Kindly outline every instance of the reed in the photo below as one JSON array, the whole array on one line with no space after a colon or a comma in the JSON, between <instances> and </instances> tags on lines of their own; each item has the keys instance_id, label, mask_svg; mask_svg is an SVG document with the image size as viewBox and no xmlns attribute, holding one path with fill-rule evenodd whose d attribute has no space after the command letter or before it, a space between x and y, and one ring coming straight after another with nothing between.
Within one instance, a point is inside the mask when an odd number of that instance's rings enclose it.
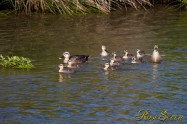
<instances>
[{"instance_id":1,"label":"reed","mask_svg":"<svg viewBox=\"0 0 187 124\"><path fill-rule=\"evenodd\" d=\"M96 12L108 13L117 8L125 7L130 6L135 7L133 8L137 9L140 7L145 7L145 5L147 5L151 6L151 3L148 1L150 0L4 0L4 2L1 2L0 5L8 5L11 7L9 8L14 8L15 12L23 12L27 14L31 14L33 12L50 12L55 14L60 13L58 14L70 15L82 13L85 14L85 13Z\"/></svg>"},{"instance_id":2,"label":"reed","mask_svg":"<svg viewBox=\"0 0 187 124\"><path fill-rule=\"evenodd\" d=\"M25 69L30 69L34 68L34 65L32 64L30 59L28 58L21 57L15 56L10 57L8 56L4 57L4 56L0 54L0 66L6 68L10 68Z\"/></svg>"},{"instance_id":3,"label":"reed","mask_svg":"<svg viewBox=\"0 0 187 124\"><path fill-rule=\"evenodd\" d=\"M183 7L187 8L187 0L179 0L179 1L181 4L181 6L185 6Z\"/></svg>"},{"instance_id":4,"label":"reed","mask_svg":"<svg viewBox=\"0 0 187 124\"><path fill-rule=\"evenodd\" d=\"M34 12L39 12L43 13L48 12L55 14L72 15L81 13L82 14L97 12L104 13L109 13L113 10L121 8L126 8L126 10L129 6L134 8L137 9L142 8L146 8L146 6L151 6L155 3L159 3L157 2L164 3L168 3L177 2L182 6L186 6L187 4L187 0L2 0L0 3L0 9L14 9L16 13L24 13L30 15Z\"/></svg>"}]
</instances>

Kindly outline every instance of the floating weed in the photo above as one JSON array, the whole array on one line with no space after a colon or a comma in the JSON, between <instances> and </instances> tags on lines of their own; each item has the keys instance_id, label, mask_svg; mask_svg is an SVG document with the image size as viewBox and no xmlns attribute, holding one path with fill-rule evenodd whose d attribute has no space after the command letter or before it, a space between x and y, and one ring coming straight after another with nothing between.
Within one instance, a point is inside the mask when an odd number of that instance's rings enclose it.
<instances>
[{"instance_id":1,"label":"floating weed","mask_svg":"<svg viewBox=\"0 0 187 124\"><path fill-rule=\"evenodd\" d=\"M9 56L4 57L4 56L0 54L0 66L7 68L11 68L24 69L30 69L34 68L34 65L32 64L30 59L28 58L27 58L16 56L9 57Z\"/></svg>"}]
</instances>

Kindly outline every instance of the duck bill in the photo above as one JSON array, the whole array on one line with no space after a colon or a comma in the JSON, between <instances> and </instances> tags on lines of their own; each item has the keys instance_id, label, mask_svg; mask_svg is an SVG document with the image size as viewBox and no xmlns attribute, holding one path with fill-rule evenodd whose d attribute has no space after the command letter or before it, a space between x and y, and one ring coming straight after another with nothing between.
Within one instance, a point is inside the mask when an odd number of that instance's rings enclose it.
<instances>
[{"instance_id":1,"label":"duck bill","mask_svg":"<svg viewBox=\"0 0 187 124\"><path fill-rule=\"evenodd\" d=\"M63 59L64 57L65 56L61 56L60 58L59 56L59 59Z\"/></svg>"}]
</instances>

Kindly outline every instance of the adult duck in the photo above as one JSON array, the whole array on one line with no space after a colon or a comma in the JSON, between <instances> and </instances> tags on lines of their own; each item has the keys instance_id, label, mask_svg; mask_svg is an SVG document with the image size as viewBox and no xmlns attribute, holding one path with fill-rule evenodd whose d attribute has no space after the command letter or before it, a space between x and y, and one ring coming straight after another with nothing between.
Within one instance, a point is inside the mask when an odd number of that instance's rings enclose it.
<instances>
[{"instance_id":1,"label":"adult duck","mask_svg":"<svg viewBox=\"0 0 187 124\"><path fill-rule=\"evenodd\" d=\"M156 63L161 63L162 59L161 56L158 51L158 45L155 45L154 48L151 58L151 62Z\"/></svg>"},{"instance_id":2,"label":"adult duck","mask_svg":"<svg viewBox=\"0 0 187 124\"><path fill-rule=\"evenodd\" d=\"M89 55L76 55L70 56L70 53L68 52L64 52L62 56L63 57L58 58L61 59L64 57L65 59L64 58L64 63L69 63L67 62L71 61L71 63L86 63L84 62L88 61L88 59Z\"/></svg>"}]
</instances>

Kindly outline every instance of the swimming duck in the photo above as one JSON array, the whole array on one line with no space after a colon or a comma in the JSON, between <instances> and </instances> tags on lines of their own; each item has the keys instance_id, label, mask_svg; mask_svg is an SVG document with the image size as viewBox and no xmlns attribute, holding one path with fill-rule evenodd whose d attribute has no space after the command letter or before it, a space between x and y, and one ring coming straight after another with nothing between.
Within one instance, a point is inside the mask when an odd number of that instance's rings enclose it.
<instances>
[{"instance_id":1,"label":"swimming duck","mask_svg":"<svg viewBox=\"0 0 187 124\"><path fill-rule=\"evenodd\" d=\"M120 62L116 61L115 61L112 59L111 59L109 64L111 65L109 66L120 66L122 64Z\"/></svg>"},{"instance_id":2,"label":"swimming duck","mask_svg":"<svg viewBox=\"0 0 187 124\"><path fill-rule=\"evenodd\" d=\"M133 57L133 54L129 54L127 50L124 50L124 54L123 59L126 60Z\"/></svg>"},{"instance_id":3,"label":"swimming duck","mask_svg":"<svg viewBox=\"0 0 187 124\"><path fill-rule=\"evenodd\" d=\"M113 58L112 56L111 61L113 59L115 61L122 62L123 60L124 59L120 56L117 56L116 52L113 53Z\"/></svg>"},{"instance_id":4,"label":"swimming duck","mask_svg":"<svg viewBox=\"0 0 187 124\"><path fill-rule=\"evenodd\" d=\"M70 56L70 53L68 52L64 52L62 57L58 58L61 59L64 57L65 59L64 58L64 63L68 63L70 61L73 63L86 63L84 62L88 61L88 57L90 56L86 55L76 55Z\"/></svg>"},{"instance_id":5,"label":"swimming duck","mask_svg":"<svg viewBox=\"0 0 187 124\"><path fill-rule=\"evenodd\" d=\"M158 51L158 45L155 45L154 48L154 50L151 57L151 62L156 63L161 63L162 59Z\"/></svg>"},{"instance_id":6,"label":"swimming duck","mask_svg":"<svg viewBox=\"0 0 187 124\"><path fill-rule=\"evenodd\" d=\"M109 55L109 53L106 48L106 46L102 45L101 50L102 48L102 52L99 54L103 57L105 57Z\"/></svg>"},{"instance_id":7,"label":"swimming duck","mask_svg":"<svg viewBox=\"0 0 187 124\"><path fill-rule=\"evenodd\" d=\"M136 64L141 63L143 62L139 59L138 59L134 56L133 58L132 56L132 60L131 63Z\"/></svg>"},{"instance_id":8,"label":"swimming duck","mask_svg":"<svg viewBox=\"0 0 187 124\"><path fill-rule=\"evenodd\" d=\"M142 60L143 60L144 55L145 57L145 52L143 50L137 49L137 59Z\"/></svg>"},{"instance_id":9,"label":"swimming duck","mask_svg":"<svg viewBox=\"0 0 187 124\"><path fill-rule=\"evenodd\" d=\"M109 70L115 70L119 69L119 66L110 66L110 64L109 63L105 63L104 71L105 69L106 71Z\"/></svg>"},{"instance_id":10,"label":"swimming duck","mask_svg":"<svg viewBox=\"0 0 187 124\"><path fill-rule=\"evenodd\" d=\"M63 64L59 64L58 68L59 66L59 72L62 73L74 73L75 71L67 67L63 67L65 66Z\"/></svg>"}]
</instances>

